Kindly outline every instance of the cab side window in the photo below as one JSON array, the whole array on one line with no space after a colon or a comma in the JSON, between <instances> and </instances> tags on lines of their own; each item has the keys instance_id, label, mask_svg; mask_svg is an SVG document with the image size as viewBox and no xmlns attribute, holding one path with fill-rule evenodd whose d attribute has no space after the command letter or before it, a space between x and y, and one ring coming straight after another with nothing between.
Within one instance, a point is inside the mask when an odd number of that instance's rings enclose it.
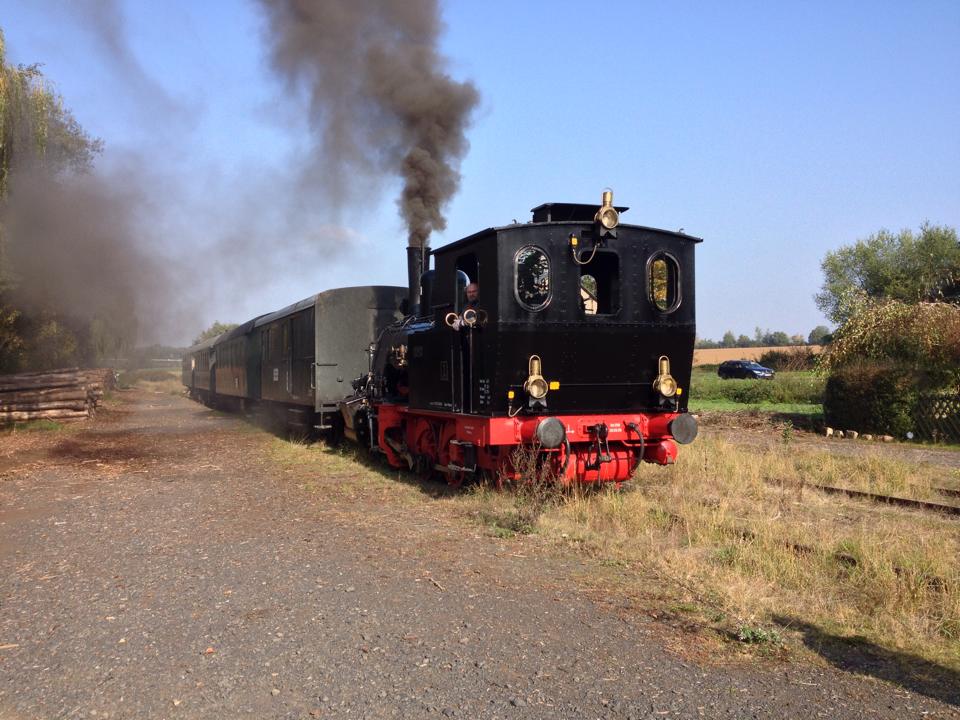
<instances>
[{"instance_id":1,"label":"cab side window","mask_svg":"<svg viewBox=\"0 0 960 720\"><path fill-rule=\"evenodd\" d=\"M549 259L546 254L541 248L534 246L525 246L518 251L515 261L515 297L522 307L528 310L535 311L543 309L548 303L551 297L550 264Z\"/></svg>"},{"instance_id":2,"label":"cab side window","mask_svg":"<svg viewBox=\"0 0 960 720\"><path fill-rule=\"evenodd\" d=\"M671 254L660 252L653 255L648 263L648 296L650 302L657 311L664 313L674 312L680 304L680 289L679 266L676 259Z\"/></svg>"}]
</instances>

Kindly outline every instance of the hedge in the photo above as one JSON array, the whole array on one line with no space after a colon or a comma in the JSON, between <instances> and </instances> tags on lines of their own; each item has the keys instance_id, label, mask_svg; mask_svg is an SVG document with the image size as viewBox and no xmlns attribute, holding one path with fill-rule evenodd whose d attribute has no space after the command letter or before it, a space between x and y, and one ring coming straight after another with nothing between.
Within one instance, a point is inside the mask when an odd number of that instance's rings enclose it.
<instances>
[{"instance_id":1,"label":"hedge","mask_svg":"<svg viewBox=\"0 0 960 720\"><path fill-rule=\"evenodd\" d=\"M951 389L951 378L944 372L924 372L901 366L864 363L834 370L827 380L824 395L824 414L827 425L841 429L878 434L889 434L903 439L910 431L916 435L918 430L916 418L922 413L925 398L931 391Z\"/></svg>"}]
</instances>

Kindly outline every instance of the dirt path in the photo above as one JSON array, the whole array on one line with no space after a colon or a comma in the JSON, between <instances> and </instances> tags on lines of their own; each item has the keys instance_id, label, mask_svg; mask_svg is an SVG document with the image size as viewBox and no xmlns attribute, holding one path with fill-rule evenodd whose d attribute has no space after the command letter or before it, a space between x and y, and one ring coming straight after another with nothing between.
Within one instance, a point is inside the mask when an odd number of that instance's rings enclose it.
<instances>
[{"instance_id":1,"label":"dirt path","mask_svg":"<svg viewBox=\"0 0 960 720\"><path fill-rule=\"evenodd\" d=\"M580 580L596 570L588 558L563 558L530 539L499 541L447 512L439 500L403 501L388 481L368 488L351 480L348 467L306 480L270 455L271 437L181 398L130 391L86 429L0 436L0 718L307 718L312 717L613 718L956 717L958 689L925 685L909 689L821 664L713 657L714 641L670 627L634 598L609 596L600 603Z\"/></svg>"}]
</instances>

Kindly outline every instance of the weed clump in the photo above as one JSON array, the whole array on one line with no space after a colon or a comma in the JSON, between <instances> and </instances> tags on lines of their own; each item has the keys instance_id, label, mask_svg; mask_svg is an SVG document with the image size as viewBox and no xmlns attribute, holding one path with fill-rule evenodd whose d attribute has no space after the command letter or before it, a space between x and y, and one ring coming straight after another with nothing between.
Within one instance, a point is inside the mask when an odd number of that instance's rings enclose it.
<instances>
[{"instance_id":1,"label":"weed clump","mask_svg":"<svg viewBox=\"0 0 960 720\"><path fill-rule=\"evenodd\" d=\"M779 632L773 629L768 629L758 626L741 625L738 629L736 636L739 641L746 644L757 645L766 645L779 646L783 644L783 639Z\"/></svg>"},{"instance_id":2,"label":"weed clump","mask_svg":"<svg viewBox=\"0 0 960 720\"><path fill-rule=\"evenodd\" d=\"M545 511L558 507L564 500L566 493L549 455L541 452L539 447L519 447L511 454L510 463L515 477L499 476L498 482L507 492L511 502L509 508L497 518L493 520L493 525L499 529L518 534L530 534L536 531L538 521Z\"/></svg>"}]
</instances>

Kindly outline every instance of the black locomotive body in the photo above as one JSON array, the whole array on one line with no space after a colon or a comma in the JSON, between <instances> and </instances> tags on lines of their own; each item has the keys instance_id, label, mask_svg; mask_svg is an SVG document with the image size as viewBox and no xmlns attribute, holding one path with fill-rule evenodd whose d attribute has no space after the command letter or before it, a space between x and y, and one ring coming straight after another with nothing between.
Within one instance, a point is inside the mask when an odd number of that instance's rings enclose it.
<instances>
[{"instance_id":1,"label":"black locomotive body","mask_svg":"<svg viewBox=\"0 0 960 720\"><path fill-rule=\"evenodd\" d=\"M559 390L549 392L539 405L551 413L594 413L615 410L660 411L664 406L664 396L650 391L662 354L670 358L672 374L684 388L688 386L695 335L693 271L695 239L648 228L620 225L616 237L606 238L594 253L591 236L593 208L585 208L590 220L515 225L487 230L435 251L434 285L426 314L432 322L410 336L407 354L410 367L410 408L497 416L510 413L522 404L517 400L529 375L529 357L540 356L543 376L560 384ZM464 282L479 284L481 322L453 333L443 320L450 311L461 313ZM666 297L658 308L651 296L653 267L667 265ZM686 410L686 395L679 395L677 408ZM465 374L470 380L465 386L459 376Z\"/></svg>"},{"instance_id":2,"label":"black locomotive body","mask_svg":"<svg viewBox=\"0 0 960 720\"><path fill-rule=\"evenodd\" d=\"M259 370L259 387L217 367L209 391L192 384L199 392L220 393L221 376L229 384L224 393L246 392L245 399L311 407L323 427L330 426L384 454L393 466L445 472L451 484L483 471L502 478L516 473L517 448L529 448L567 481L626 481L641 462L673 463L678 442L690 442L697 426L686 410L695 336L694 251L699 239L680 233L619 223L619 209L606 194L602 205L546 204L533 209L533 222L488 229L428 253L419 248L408 248L410 288L378 288L376 322L366 323L362 332L343 332L344 326L356 322L359 298L329 291L277 313L259 318L208 345L190 349L198 364L211 351L217 364L222 353L244 365L248 377ZM477 284L479 297L468 303L465 289ZM369 363L351 376L345 371L359 368L369 343ZM408 292L409 313L400 313L402 296ZM343 380L353 380L353 392L344 391ZM246 351L237 340L246 337Z\"/></svg>"}]
</instances>

